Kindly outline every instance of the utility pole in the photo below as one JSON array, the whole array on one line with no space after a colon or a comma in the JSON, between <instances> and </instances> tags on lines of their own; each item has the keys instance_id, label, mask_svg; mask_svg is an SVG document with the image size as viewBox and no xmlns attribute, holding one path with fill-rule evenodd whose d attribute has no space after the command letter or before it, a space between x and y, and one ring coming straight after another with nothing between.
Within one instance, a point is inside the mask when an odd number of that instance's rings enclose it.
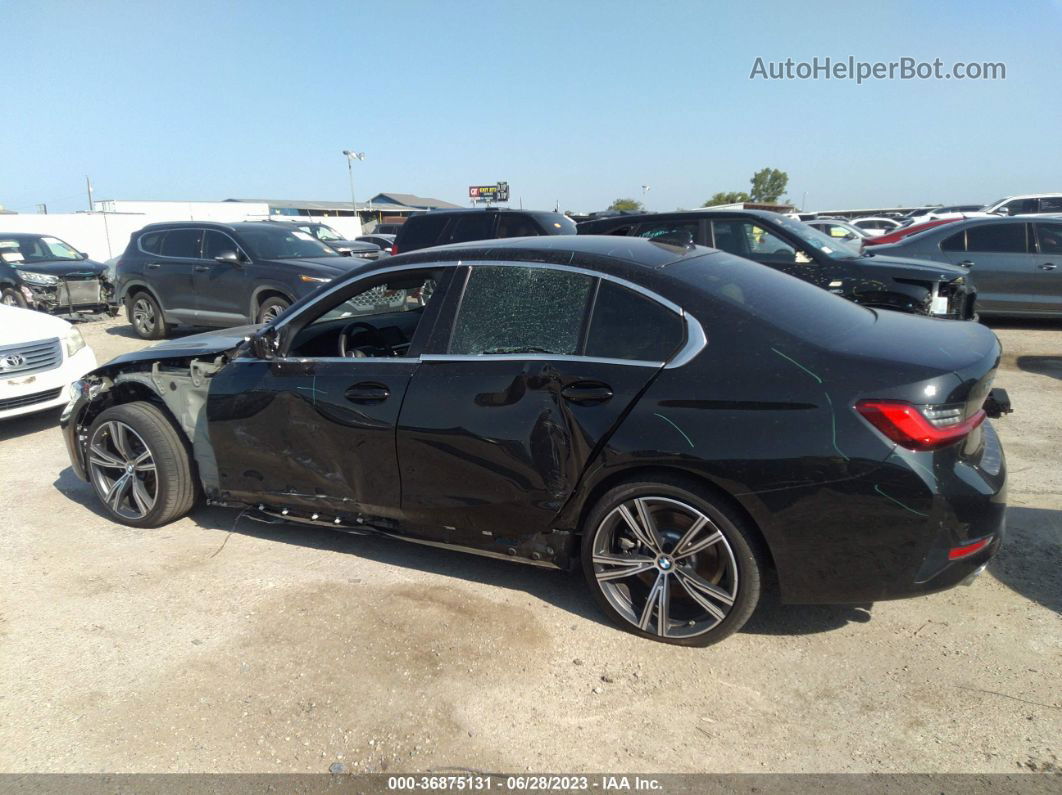
<instances>
[{"instance_id":1,"label":"utility pole","mask_svg":"<svg viewBox=\"0 0 1062 795\"><path fill-rule=\"evenodd\" d=\"M645 205L645 201L647 192L651 189L651 186L642 184L641 186L642 194L642 204L644 209Z\"/></svg>"},{"instance_id":2,"label":"utility pole","mask_svg":"<svg viewBox=\"0 0 1062 795\"><path fill-rule=\"evenodd\" d=\"M353 160L365 160L365 152L358 152L351 150L343 150L343 155L347 158L349 179L351 192L352 208L355 220L358 216L356 205L352 167Z\"/></svg>"},{"instance_id":3,"label":"utility pole","mask_svg":"<svg viewBox=\"0 0 1062 795\"><path fill-rule=\"evenodd\" d=\"M88 175L85 176L86 182L88 201L88 212L91 213L93 212L93 191L90 179Z\"/></svg>"}]
</instances>

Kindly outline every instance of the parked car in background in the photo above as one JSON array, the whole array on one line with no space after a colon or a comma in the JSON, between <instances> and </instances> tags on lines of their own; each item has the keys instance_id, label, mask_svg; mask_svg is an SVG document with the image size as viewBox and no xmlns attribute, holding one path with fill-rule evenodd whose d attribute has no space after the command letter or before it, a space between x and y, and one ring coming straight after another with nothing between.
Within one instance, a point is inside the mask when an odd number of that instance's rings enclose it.
<instances>
[{"instance_id":1,"label":"parked car in background","mask_svg":"<svg viewBox=\"0 0 1062 795\"><path fill-rule=\"evenodd\" d=\"M704 209L671 213L631 215L584 222L578 226L579 234L603 234L636 236L681 245L692 243L709 246L767 265L866 306L958 319L973 319L976 292L964 269L932 262L861 254L803 223L772 212L752 210L719 210Z\"/></svg>"},{"instance_id":2,"label":"parked car in background","mask_svg":"<svg viewBox=\"0 0 1062 795\"><path fill-rule=\"evenodd\" d=\"M1045 216L1007 217L994 216L966 219L944 225L893 244L880 246L876 250L884 254L916 257L961 266L969 271L978 285L978 312L984 316L1059 317L1062 313L1062 216Z\"/></svg>"},{"instance_id":3,"label":"parked car in background","mask_svg":"<svg viewBox=\"0 0 1062 795\"><path fill-rule=\"evenodd\" d=\"M378 246L382 253L390 254L395 242L396 235L390 234L373 234L360 236L355 240L371 244Z\"/></svg>"},{"instance_id":4,"label":"parked car in background","mask_svg":"<svg viewBox=\"0 0 1062 795\"><path fill-rule=\"evenodd\" d=\"M348 239L331 227L323 223L270 221L276 223L288 223L311 235L316 239L343 255L357 257L368 260L373 260L379 258L381 251L381 247L369 242Z\"/></svg>"},{"instance_id":5,"label":"parked car in background","mask_svg":"<svg viewBox=\"0 0 1062 795\"><path fill-rule=\"evenodd\" d=\"M64 406L70 400L70 385L95 368L97 364L93 353L76 327L62 319L18 307L0 304L0 420Z\"/></svg>"},{"instance_id":6,"label":"parked car in background","mask_svg":"<svg viewBox=\"0 0 1062 795\"><path fill-rule=\"evenodd\" d=\"M863 240L863 247L867 248L897 242L908 237L945 224L960 220L964 216L956 215L952 217L937 220L920 222L907 226L902 226L890 232Z\"/></svg>"},{"instance_id":7,"label":"parked car in background","mask_svg":"<svg viewBox=\"0 0 1062 795\"><path fill-rule=\"evenodd\" d=\"M854 219L851 222L854 226L867 232L869 236L873 237L894 230L900 226L900 222L893 219L881 216L872 216Z\"/></svg>"},{"instance_id":8,"label":"parked car in background","mask_svg":"<svg viewBox=\"0 0 1062 795\"><path fill-rule=\"evenodd\" d=\"M90 259L86 255L58 238L48 235L17 233L0 233L0 303L10 306L27 307L50 313L115 313L114 284L106 277L106 266Z\"/></svg>"},{"instance_id":9,"label":"parked car in background","mask_svg":"<svg viewBox=\"0 0 1062 795\"><path fill-rule=\"evenodd\" d=\"M385 235L396 235L403 225L403 223L378 223L372 230L372 234Z\"/></svg>"},{"instance_id":10,"label":"parked car in background","mask_svg":"<svg viewBox=\"0 0 1062 795\"><path fill-rule=\"evenodd\" d=\"M1042 193L1008 197L984 206L982 210L987 213L1006 215L1062 213L1062 193Z\"/></svg>"},{"instance_id":11,"label":"parked car in background","mask_svg":"<svg viewBox=\"0 0 1062 795\"><path fill-rule=\"evenodd\" d=\"M985 417L1007 407L991 384L1000 358L1000 343L987 327L867 310L777 271L715 250L612 237L551 236L433 248L373 264L310 296L259 330L190 336L116 358L82 380L63 425L74 473L90 482L109 517L135 527L159 527L189 512L199 496L270 519L388 536L552 567L581 570L598 605L618 625L640 636L687 646L704 646L736 632L755 609L766 577L777 578L783 601L865 602L943 590L975 576L999 549L1004 529L1006 471L1000 442ZM404 293L400 307L371 308L379 291Z\"/></svg>"},{"instance_id":12,"label":"parked car in background","mask_svg":"<svg viewBox=\"0 0 1062 795\"><path fill-rule=\"evenodd\" d=\"M873 237L869 232L853 225L845 219L823 217L804 221L808 226L821 232L837 242L845 244L856 251L860 251L865 242Z\"/></svg>"},{"instance_id":13,"label":"parked car in background","mask_svg":"<svg viewBox=\"0 0 1062 795\"><path fill-rule=\"evenodd\" d=\"M576 235L576 224L569 218L561 213L490 207L479 209L440 210L410 217L402 226L392 247L392 254L405 253L432 246L478 240L545 235Z\"/></svg>"},{"instance_id":14,"label":"parked car in background","mask_svg":"<svg viewBox=\"0 0 1062 795\"><path fill-rule=\"evenodd\" d=\"M972 204L960 205L943 206L932 208L927 212L923 213L918 216L917 221L922 223L931 221L958 218L969 216L985 215L982 205Z\"/></svg>"},{"instance_id":15,"label":"parked car in background","mask_svg":"<svg viewBox=\"0 0 1062 795\"><path fill-rule=\"evenodd\" d=\"M271 222L245 222L229 224L200 222L153 223L134 233L117 266L117 292L136 334L145 339L161 339L175 325L227 327L266 321L277 316L298 299L365 263L361 258L343 256L307 232L287 224Z\"/></svg>"}]
</instances>

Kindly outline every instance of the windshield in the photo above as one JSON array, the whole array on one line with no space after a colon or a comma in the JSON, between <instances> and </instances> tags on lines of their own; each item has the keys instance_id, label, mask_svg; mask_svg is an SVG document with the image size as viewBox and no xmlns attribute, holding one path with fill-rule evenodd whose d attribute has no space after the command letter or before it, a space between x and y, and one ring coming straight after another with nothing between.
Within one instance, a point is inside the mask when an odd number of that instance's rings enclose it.
<instances>
[{"instance_id":1,"label":"windshield","mask_svg":"<svg viewBox=\"0 0 1062 795\"><path fill-rule=\"evenodd\" d=\"M317 240L310 234L300 229L286 229L264 226L251 226L240 229L241 238L256 259L287 259L331 257L340 257L339 253Z\"/></svg>"},{"instance_id":2,"label":"windshield","mask_svg":"<svg viewBox=\"0 0 1062 795\"><path fill-rule=\"evenodd\" d=\"M49 236L20 236L9 238L0 237L0 247L5 255L4 261L23 261L27 263L58 261L73 261L82 259L81 253L63 241Z\"/></svg>"},{"instance_id":3,"label":"windshield","mask_svg":"<svg viewBox=\"0 0 1062 795\"><path fill-rule=\"evenodd\" d=\"M324 241L333 240L344 240L345 238L332 228L323 224L316 226L316 231L311 227L299 227L309 233L314 235L317 239Z\"/></svg>"},{"instance_id":4,"label":"windshield","mask_svg":"<svg viewBox=\"0 0 1062 795\"><path fill-rule=\"evenodd\" d=\"M797 237L811 249L829 255L850 258L858 255L855 251L836 240L814 228L802 222L787 218L782 215L774 222Z\"/></svg>"}]
</instances>

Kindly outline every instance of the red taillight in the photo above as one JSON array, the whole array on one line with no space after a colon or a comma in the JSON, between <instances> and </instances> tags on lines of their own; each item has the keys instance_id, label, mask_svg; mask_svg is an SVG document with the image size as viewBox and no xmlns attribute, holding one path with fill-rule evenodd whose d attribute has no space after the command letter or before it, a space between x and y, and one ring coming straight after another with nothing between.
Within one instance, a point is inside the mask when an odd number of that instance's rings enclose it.
<instances>
[{"instance_id":1,"label":"red taillight","mask_svg":"<svg viewBox=\"0 0 1062 795\"><path fill-rule=\"evenodd\" d=\"M390 250L391 255L397 255L398 253L398 249L397 244L393 243Z\"/></svg>"},{"instance_id":2,"label":"red taillight","mask_svg":"<svg viewBox=\"0 0 1062 795\"><path fill-rule=\"evenodd\" d=\"M993 536L989 536L982 539L960 546L951 548L948 553L949 560L955 560L967 557L982 549L991 542Z\"/></svg>"},{"instance_id":3,"label":"red taillight","mask_svg":"<svg viewBox=\"0 0 1062 795\"><path fill-rule=\"evenodd\" d=\"M958 416L949 416L953 410L944 408L925 407L924 411L917 406L899 401L866 400L858 402L855 408L866 420L891 440L909 449L922 451L933 450L946 446L962 439L982 423L986 414L982 409L963 421ZM935 418L935 422L927 417L926 412Z\"/></svg>"}]
</instances>

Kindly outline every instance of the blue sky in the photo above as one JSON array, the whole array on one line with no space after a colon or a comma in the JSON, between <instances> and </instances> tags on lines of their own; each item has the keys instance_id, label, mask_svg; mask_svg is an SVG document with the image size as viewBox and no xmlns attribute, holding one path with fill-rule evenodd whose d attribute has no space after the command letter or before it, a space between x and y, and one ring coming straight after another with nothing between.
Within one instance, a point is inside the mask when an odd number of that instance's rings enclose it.
<instances>
[{"instance_id":1,"label":"blue sky","mask_svg":"<svg viewBox=\"0 0 1062 795\"><path fill-rule=\"evenodd\" d=\"M97 198L192 199L243 197L349 199L344 147L364 150L368 159L354 165L359 200L379 191L410 192L464 203L468 185L507 180L524 207L594 210L649 183L647 206L660 210L696 206L717 190L746 190L751 172L768 165L789 172L789 197L813 208L990 201L1015 192L1062 191L1062 155L1057 147L1062 118L1062 0L1023 2L926 0L865 5L842 2L735 3L656 0L361 2L205 2L0 0L5 115L0 128L0 204L28 213L41 201L53 212L85 208L84 175L92 175ZM1003 61L1006 81L750 81L754 59L848 58L863 60Z\"/></svg>"}]
</instances>

